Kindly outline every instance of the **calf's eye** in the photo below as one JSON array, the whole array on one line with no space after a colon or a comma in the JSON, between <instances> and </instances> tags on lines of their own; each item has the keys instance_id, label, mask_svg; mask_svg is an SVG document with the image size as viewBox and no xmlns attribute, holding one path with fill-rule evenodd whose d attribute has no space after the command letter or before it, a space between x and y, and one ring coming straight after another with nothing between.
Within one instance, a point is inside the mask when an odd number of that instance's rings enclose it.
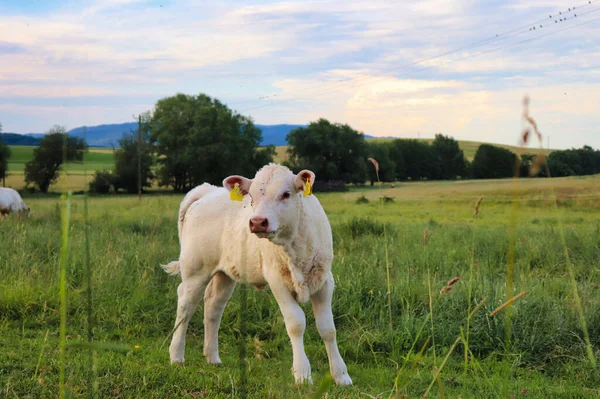
<instances>
[{"instance_id":1,"label":"calf's eye","mask_svg":"<svg viewBox=\"0 0 600 399\"><path fill-rule=\"evenodd\" d=\"M282 194L281 199L284 200L289 199L291 195L290 192L286 192Z\"/></svg>"}]
</instances>

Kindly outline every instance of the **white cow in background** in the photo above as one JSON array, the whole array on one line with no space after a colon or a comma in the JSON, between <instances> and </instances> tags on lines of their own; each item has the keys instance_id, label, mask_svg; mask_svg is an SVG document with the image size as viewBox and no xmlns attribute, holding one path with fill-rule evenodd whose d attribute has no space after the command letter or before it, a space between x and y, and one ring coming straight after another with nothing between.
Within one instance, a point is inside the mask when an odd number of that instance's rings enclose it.
<instances>
[{"instance_id":1,"label":"white cow in background","mask_svg":"<svg viewBox=\"0 0 600 399\"><path fill-rule=\"evenodd\" d=\"M234 290L236 282L249 284L259 289L269 286L281 310L292 346L293 356L292 370L296 383L311 382L311 366L304 350L303 337L306 325L305 315L299 304L311 300L318 331L324 341L329 360L331 374L338 385L351 385L352 381L338 349L331 305L334 281L331 269L333 258L332 231L326 215L321 205L310 189L315 180L314 172L303 170L296 176L285 166L271 164L258 171L254 179L233 175L223 181L224 189L206 183L195 188L186 195L180 206L178 227L181 248L179 260L162 267L171 275L181 274L182 282L178 288L178 303L175 330L170 347L171 363L184 363L185 337L189 322L204 294L204 323L205 327L204 354L209 364L221 364L218 349L218 331L224 309Z\"/></svg>"},{"instance_id":2,"label":"white cow in background","mask_svg":"<svg viewBox=\"0 0 600 399\"><path fill-rule=\"evenodd\" d=\"M6 188L0 187L0 218L4 218L3 217L8 214L13 213L20 215L28 215L30 209L26 206L24 202L19 193L15 190L11 188Z\"/></svg>"}]
</instances>

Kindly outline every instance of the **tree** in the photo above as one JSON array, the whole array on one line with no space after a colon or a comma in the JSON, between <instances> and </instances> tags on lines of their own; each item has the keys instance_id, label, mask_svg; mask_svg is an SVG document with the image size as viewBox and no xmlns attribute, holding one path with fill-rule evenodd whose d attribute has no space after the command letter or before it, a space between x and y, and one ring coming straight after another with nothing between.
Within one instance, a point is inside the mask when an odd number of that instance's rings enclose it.
<instances>
[{"instance_id":1,"label":"tree","mask_svg":"<svg viewBox=\"0 0 600 399\"><path fill-rule=\"evenodd\" d=\"M254 164L256 167L260 167L269 163L272 162L276 155L276 148L273 144L268 146L257 149L257 150L254 156Z\"/></svg>"},{"instance_id":2,"label":"tree","mask_svg":"<svg viewBox=\"0 0 600 399\"><path fill-rule=\"evenodd\" d=\"M217 100L202 94L195 96L177 94L177 95L159 100L156 105L152 118L151 138L156 147L160 167L159 172L159 180L162 185L170 185L177 191L184 191L203 182L221 184L223 177L231 174L253 175L257 169L272 160L273 149L257 150L262 138L261 131L253 123L251 119L236 113Z\"/></svg>"},{"instance_id":3,"label":"tree","mask_svg":"<svg viewBox=\"0 0 600 399\"><path fill-rule=\"evenodd\" d=\"M590 175L600 173L600 151L595 151L591 146L586 145L579 149L574 149L574 150L578 157L578 162L579 166L577 175Z\"/></svg>"},{"instance_id":4,"label":"tree","mask_svg":"<svg viewBox=\"0 0 600 399\"><path fill-rule=\"evenodd\" d=\"M471 166L473 178L502 178L514 176L515 167L517 158L516 154L507 149L487 144L481 144L477 150Z\"/></svg>"},{"instance_id":5,"label":"tree","mask_svg":"<svg viewBox=\"0 0 600 399\"><path fill-rule=\"evenodd\" d=\"M538 154L530 154L526 153L521 155L520 168L520 177L548 177L544 164L546 161L541 162L543 163L537 163L539 167L534 176L531 175L532 168L537 161Z\"/></svg>"},{"instance_id":6,"label":"tree","mask_svg":"<svg viewBox=\"0 0 600 399\"><path fill-rule=\"evenodd\" d=\"M40 191L46 193L50 185L54 183L58 178L61 167L64 162L83 161L83 154L87 151L87 147L83 139L68 136L64 127L60 126L53 126L40 141L40 145L33 152L33 159L25 165L25 180L27 184L32 183L38 186Z\"/></svg>"},{"instance_id":7,"label":"tree","mask_svg":"<svg viewBox=\"0 0 600 399\"><path fill-rule=\"evenodd\" d=\"M392 142L391 157L396 164L396 175L399 180L404 180L408 178L412 180L430 179L434 177L433 159L431 147L427 142L413 139L397 139Z\"/></svg>"},{"instance_id":8,"label":"tree","mask_svg":"<svg viewBox=\"0 0 600 399\"><path fill-rule=\"evenodd\" d=\"M464 154L457 141L450 137L439 134L436 134L435 138L431 145L431 152L433 160L433 179L450 180L456 179L459 176L464 177L467 167L466 158L465 160Z\"/></svg>"},{"instance_id":9,"label":"tree","mask_svg":"<svg viewBox=\"0 0 600 399\"><path fill-rule=\"evenodd\" d=\"M138 187L138 156L141 156L141 168L140 168L142 187L151 187L154 176L152 172L152 168L154 161L149 131L143 127L147 125L142 124L141 138L138 149L138 132L132 132L124 135L119 141L120 148L115 151L115 166L113 180L113 184L116 191L121 188L125 189L130 194L137 193Z\"/></svg>"},{"instance_id":10,"label":"tree","mask_svg":"<svg viewBox=\"0 0 600 399\"><path fill-rule=\"evenodd\" d=\"M372 142L368 143L368 156L373 158L379 163L379 180L383 182L391 182L396 180L396 167L395 163L390 156L390 150L391 146L390 142ZM377 180L377 174L375 169L371 164L367 164L367 171L368 177L372 186Z\"/></svg>"},{"instance_id":11,"label":"tree","mask_svg":"<svg viewBox=\"0 0 600 399\"><path fill-rule=\"evenodd\" d=\"M600 151L594 150L589 146L585 146L580 149L572 149L557 151L553 151L549 156L548 161L548 165L552 176L588 175L593 174L600 173Z\"/></svg>"},{"instance_id":12,"label":"tree","mask_svg":"<svg viewBox=\"0 0 600 399\"><path fill-rule=\"evenodd\" d=\"M8 168L8 160L11 155L11 151L9 146L2 141L2 125L0 122L0 178L2 179L3 187L5 187L5 179L7 174Z\"/></svg>"},{"instance_id":13,"label":"tree","mask_svg":"<svg viewBox=\"0 0 600 399\"><path fill-rule=\"evenodd\" d=\"M111 186L113 186L115 177L111 172L107 170L101 171L96 171L93 180L89 184L89 190L94 193L102 194L106 194L110 192Z\"/></svg>"},{"instance_id":14,"label":"tree","mask_svg":"<svg viewBox=\"0 0 600 399\"><path fill-rule=\"evenodd\" d=\"M366 171L367 145L363 134L358 132L345 124L333 124L324 118L315 122L311 122L308 127L295 129L288 134L287 140L290 145L288 152L290 156L288 163L293 169L311 169L316 175L318 180L325 181L332 181L339 180L351 183L364 183L366 178Z\"/></svg>"}]
</instances>

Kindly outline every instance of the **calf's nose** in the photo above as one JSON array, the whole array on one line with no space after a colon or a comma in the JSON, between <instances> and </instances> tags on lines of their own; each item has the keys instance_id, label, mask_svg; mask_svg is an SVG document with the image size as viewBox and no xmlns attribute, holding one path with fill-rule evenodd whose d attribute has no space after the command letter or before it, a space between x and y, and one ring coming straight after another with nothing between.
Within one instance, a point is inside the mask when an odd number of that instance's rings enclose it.
<instances>
[{"instance_id":1,"label":"calf's nose","mask_svg":"<svg viewBox=\"0 0 600 399\"><path fill-rule=\"evenodd\" d=\"M252 217L249 222L250 231L253 233L266 232L267 232L269 226L268 219L263 217L257 216L256 217Z\"/></svg>"}]
</instances>

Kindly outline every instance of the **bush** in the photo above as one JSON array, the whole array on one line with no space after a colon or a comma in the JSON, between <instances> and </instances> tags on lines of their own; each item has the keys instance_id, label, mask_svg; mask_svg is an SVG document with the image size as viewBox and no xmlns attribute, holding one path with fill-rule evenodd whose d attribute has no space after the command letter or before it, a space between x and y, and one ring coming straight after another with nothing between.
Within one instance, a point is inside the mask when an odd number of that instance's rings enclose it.
<instances>
[{"instance_id":1,"label":"bush","mask_svg":"<svg viewBox=\"0 0 600 399\"><path fill-rule=\"evenodd\" d=\"M356 199L356 204L368 204L370 202L368 198L363 195L363 196L360 197Z\"/></svg>"},{"instance_id":2,"label":"bush","mask_svg":"<svg viewBox=\"0 0 600 399\"><path fill-rule=\"evenodd\" d=\"M344 181L338 181L316 181L312 187L313 192L344 192L348 190L348 189Z\"/></svg>"},{"instance_id":3,"label":"bush","mask_svg":"<svg viewBox=\"0 0 600 399\"><path fill-rule=\"evenodd\" d=\"M343 231L349 233L352 238L368 235L379 236L383 237L387 234L389 235L395 232L395 231L391 223L383 222L366 218L353 218L342 226Z\"/></svg>"},{"instance_id":4,"label":"bush","mask_svg":"<svg viewBox=\"0 0 600 399\"><path fill-rule=\"evenodd\" d=\"M94 178L89 184L89 189L91 193L105 194L109 193L110 189L114 182L114 177L112 173L107 170L102 171L96 171Z\"/></svg>"}]
</instances>

